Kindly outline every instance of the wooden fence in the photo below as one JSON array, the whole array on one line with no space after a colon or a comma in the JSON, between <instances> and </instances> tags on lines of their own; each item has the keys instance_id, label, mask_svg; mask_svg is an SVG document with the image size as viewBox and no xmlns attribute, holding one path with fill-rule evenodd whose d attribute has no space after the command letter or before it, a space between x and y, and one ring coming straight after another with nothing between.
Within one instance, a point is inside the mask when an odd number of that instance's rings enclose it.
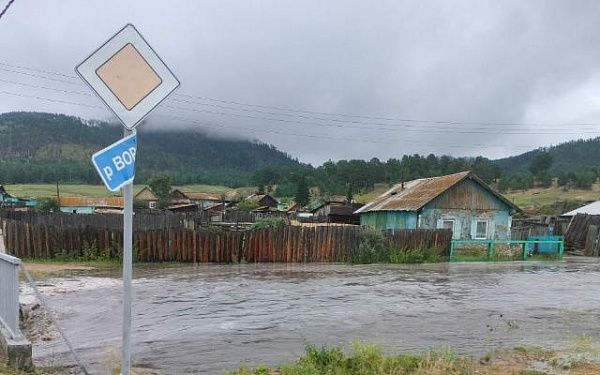
<instances>
[{"instance_id":1,"label":"wooden fence","mask_svg":"<svg viewBox=\"0 0 600 375\"><path fill-rule=\"evenodd\" d=\"M583 254L590 256L598 256L600 245L600 216L595 215L577 214L571 221L565 236L565 246L568 251L583 252Z\"/></svg>"},{"instance_id":2,"label":"wooden fence","mask_svg":"<svg viewBox=\"0 0 600 375\"><path fill-rule=\"evenodd\" d=\"M136 211L134 218L134 227L143 230L150 230L168 228L186 228L191 229L201 226L205 226L215 221L231 223L254 223L260 217L256 213L237 210L228 210L224 214L207 211L202 211L187 213L175 213L164 211L153 213L149 211ZM60 227L90 227L108 229L118 229L123 227L123 214L94 214L46 213L31 211L0 210L0 219L14 220L33 225L46 225Z\"/></svg>"},{"instance_id":3,"label":"wooden fence","mask_svg":"<svg viewBox=\"0 0 600 375\"><path fill-rule=\"evenodd\" d=\"M361 228L356 226L322 226L310 227L286 226L279 229L267 229L241 232L229 231L218 232L180 228L169 228L134 231L134 248L137 252L138 260L145 262L159 262L174 261L200 263L235 263L243 260L247 262L342 262L359 246ZM35 225L20 221L4 219L1 224L5 248L12 255L23 258L52 258L62 253L80 257L95 256L112 259L119 258L122 245L122 229L113 228L73 227L63 227L41 224ZM396 248L409 248L440 247L448 254L452 232L444 230L400 230L384 234L389 244Z\"/></svg>"}]
</instances>

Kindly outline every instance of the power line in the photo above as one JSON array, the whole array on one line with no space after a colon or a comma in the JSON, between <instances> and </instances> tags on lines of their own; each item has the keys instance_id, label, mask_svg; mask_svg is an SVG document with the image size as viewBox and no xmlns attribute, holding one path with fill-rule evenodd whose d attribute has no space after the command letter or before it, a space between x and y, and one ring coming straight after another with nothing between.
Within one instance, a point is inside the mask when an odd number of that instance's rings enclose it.
<instances>
[{"instance_id":1,"label":"power line","mask_svg":"<svg viewBox=\"0 0 600 375\"><path fill-rule=\"evenodd\" d=\"M35 78L39 78L54 81L66 83L71 85L84 86L86 86L84 84L80 83L72 82L61 79L48 77L37 74L30 73L13 70L0 67L0 71L4 71L8 72L27 76Z\"/></svg>"},{"instance_id":2,"label":"power line","mask_svg":"<svg viewBox=\"0 0 600 375\"><path fill-rule=\"evenodd\" d=\"M362 138L344 138L328 136L328 135L300 133L285 132L277 130L260 128L242 127L220 124L212 124L194 119L178 116L160 114L160 116L179 121L196 124L211 128L220 129L226 128L234 130L244 130L262 134L267 133L282 135L286 135L298 137L304 137L316 139L326 139L330 140L380 144L392 144L396 146L397 142L384 142L380 140L373 140ZM33 95L22 94L0 90L0 94L4 94L9 95L26 98L30 98L38 100L77 106L88 108L101 109L107 109L103 106L93 105L44 97ZM478 144L469 146L465 145L455 145L447 144L446 147L467 150L471 150L492 147L488 145ZM512 149L531 149L531 145L524 146L513 145ZM416 143L424 145L429 145L429 143L409 140L410 143Z\"/></svg>"},{"instance_id":3,"label":"power line","mask_svg":"<svg viewBox=\"0 0 600 375\"><path fill-rule=\"evenodd\" d=\"M15 0L9 0L7 4L0 14L0 19L5 15L8 10Z\"/></svg>"},{"instance_id":4,"label":"power line","mask_svg":"<svg viewBox=\"0 0 600 375\"><path fill-rule=\"evenodd\" d=\"M30 98L38 100L51 102L56 103L66 104L84 107L91 108L105 109L105 107L96 105L92 105L74 102L48 98L32 95L21 94L17 93L0 90L0 94L4 94L9 95L26 98Z\"/></svg>"},{"instance_id":5,"label":"power line","mask_svg":"<svg viewBox=\"0 0 600 375\"><path fill-rule=\"evenodd\" d=\"M292 123L302 125L309 125L325 127L364 129L369 131L380 130L395 132L404 132L427 133L434 134L441 133L464 134L502 134L525 135L560 135L583 134L600 134L600 131L579 131L575 132L571 131L546 132L534 131L517 131L509 129L499 129L494 131L487 129L477 128L466 130L463 128L452 129L454 128L436 127L419 128L415 126L408 126L404 128L376 127L371 127L348 125L338 125L299 121L258 116L246 115L208 110L165 105L166 107L179 110L210 114L214 115L235 117L278 122L285 123Z\"/></svg>"},{"instance_id":6,"label":"power line","mask_svg":"<svg viewBox=\"0 0 600 375\"><path fill-rule=\"evenodd\" d=\"M0 78L0 82L26 87L47 90L69 94L73 94L91 97L93 96L92 94L87 92L77 91L66 90L48 87L30 84L9 80L5 80Z\"/></svg>"},{"instance_id":7,"label":"power line","mask_svg":"<svg viewBox=\"0 0 600 375\"><path fill-rule=\"evenodd\" d=\"M363 129L371 131L376 130L388 131L393 132L403 131L422 133L440 133L444 132L468 134L514 134L527 135L550 134L560 135L561 134L574 134L571 132L560 133L554 132L520 131L516 132L512 130L496 131L490 131L485 128L477 128L469 129L459 128L429 127L425 129L414 125L404 124L403 129L386 127L357 126L342 124L327 124L307 122L255 116L237 114L233 113L221 112L176 106L172 106L166 105L166 107L178 110L204 113L222 116L229 116L279 122L323 127ZM90 93L79 91L74 91L24 83L11 80L0 79L0 82L2 82L25 87L48 90L62 93L79 95L89 97L94 96ZM578 134L600 134L600 131L583 132L579 130ZM174 99L175 102L194 103L191 102ZM553 130L564 130L562 129L550 129Z\"/></svg>"},{"instance_id":8,"label":"power line","mask_svg":"<svg viewBox=\"0 0 600 375\"><path fill-rule=\"evenodd\" d=\"M214 104L210 104L183 100L169 99L170 100L206 106L211 106L229 110L262 113L278 116L292 117L293 116L312 120L359 124L388 126L392 125L403 126L409 126L405 124L396 124L376 123L353 120L345 120L332 118L312 117L301 115L302 114L320 115L386 121L396 121L406 123L449 125L469 125L492 126L501 126L505 127L510 126L520 127L525 126L544 127L548 130L562 130L565 128L552 128L549 126L563 126L567 127L580 126L598 127L598 124L590 123L530 123L508 122L471 121L436 120L390 117L357 115L331 112L323 112L274 106L244 103L243 102L205 97L179 93L175 93L173 97L182 97L189 98L253 108L274 109L298 114L267 112L258 110L221 106ZM76 76L55 72L27 67L22 65L17 65L0 62L0 65L7 66L19 69L24 69L40 73L55 75L70 79L77 80ZM0 68L0 70L27 75L39 78L52 80L74 85L85 86L79 82L73 82L55 78L46 77L34 74L11 70L4 68ZM467 130L471 130L474 128L461 128ZM458 128L454 127L448 129L456 130Z\"/></svg>"},{"instance_id":9,"label":"power line","mask_svg":"<svg viewBox=\"0 0 600 375\"><path fill-rule=\"evenodd\" d=\"M397 127L349 125L345 123L330 124L300 121L291 119L283 119L259 116L247 115L193 108L188 108L179 106L165 105L165 107L177 110L204 113L212 115L225 116L277 122L312 126L338 128L339 129L361 129L371 131L404 132L436 134L440 133L471 134L499 134L522 135L565 135L582 134L599 135L600 131L596 130L585 130L581 129L575 133L570 129L550 128L545 131L505 129L491 130L487 128L433 127L422 128L416 125L405 124L401 124L402 128ZM74 94L89 97L94 96L90 93L79 91L74 91L24 83L10 80L0 79L0 82L26 87L48 90L69 94ZM184 100L172 99L176 102L195 103ZM266 112L258 111L262 113Z\"/></svg>"}]
</instances>

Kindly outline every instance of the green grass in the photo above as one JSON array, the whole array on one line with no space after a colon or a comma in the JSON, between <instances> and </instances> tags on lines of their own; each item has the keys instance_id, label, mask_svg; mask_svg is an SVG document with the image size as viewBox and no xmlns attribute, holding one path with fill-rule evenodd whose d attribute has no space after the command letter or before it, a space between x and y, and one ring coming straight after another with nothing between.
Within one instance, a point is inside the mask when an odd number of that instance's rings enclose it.
<instances>
[{"instance_id":1,"label":"green grass","mask_svg":"<svg viewBox=\"0 0 600 375\"><path fill-rule=\"evenodd\" d=\"M19 184L17 185L5 185L6 190L12 195L23 198L33 198L56 197L56 185L52 184ZM60 184L59 188L61 196L84 196L95 197L116 196L120 196L120 194L114 194L109 192L104 186L98 185L64 185ZM144 186L135 186L136 191Z\"/></svg>"},{"instance_id":2,"label":"green grass","mask_svg":"<svg viewBox=\"0 0 600 375\"><path fill-rule=\"evenodd\" d=\"M385 355L380 347L372 345L354 344L351 353L347 355L341 347L323 347L319 348L311 345L306 348L305 353L295 364L281 366L276 369L272 369L262 366L254 368L242 368L232 373L236 375L268 375L272 374L291 375L367 375L390 374L466 374L473 373L474 363L469 359L457 356L452 351L444 351L434 352L421 356L403 354L397 355Z\"/></svg>"},{"instance_id":3,"label":"green grass","mask_svg":"<svg viewBox=\"0 0 600 375\"><path fill-rule=\"evenodd\" d=\"M13 185L5 185L6 190L12 195L23 198L35 198L56 197L56 184L15 184ZM67 184L60 184L59 188L61 196L82 196L95 197L120 196L120 192L114 193L109 192L103 185ZM250 195L255 188L248 187L233 189L225 186L213 185L185 185L173 187L183 191L194 192L212 192L221 193L236 190L242 196ZM134 185L134 193L139 192L145 185Z\"/></svg>"},{"instance_id":4,"label":"green grass","mask_svg":"<svg viewBox=\"0 0 600 375\"><path fill-rule=\"evenodd\" d=\"M505 194L507 198L521 208L529 212L545 214L561 214L581 206L588 202L595 201L600 199L600 184L594 184L591 190L572 189L566 190L561 187L555 186L547 188L536 188L524 191L516 191Z\"/></svg>"}]
</instances>

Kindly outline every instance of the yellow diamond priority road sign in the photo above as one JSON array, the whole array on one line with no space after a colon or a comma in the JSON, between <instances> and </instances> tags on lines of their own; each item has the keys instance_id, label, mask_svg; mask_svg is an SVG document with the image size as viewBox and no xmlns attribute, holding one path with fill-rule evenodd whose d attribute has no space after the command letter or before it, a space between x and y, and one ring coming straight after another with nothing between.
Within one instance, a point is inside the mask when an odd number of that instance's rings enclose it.
<instances>
[{"instance_id":1,"label":"yellow diamond priority road sign","mask_svg":"<svg viewBox=\"0 0 600 375\"><path fill-rule=\"evenodd\" d=\"M179 81L149 45L133 25L128 24L80 64L76 67L76 71L90 86L121 121L125 127L131 130L161 102L179 86Z\"/></svg>"}]
</instances>

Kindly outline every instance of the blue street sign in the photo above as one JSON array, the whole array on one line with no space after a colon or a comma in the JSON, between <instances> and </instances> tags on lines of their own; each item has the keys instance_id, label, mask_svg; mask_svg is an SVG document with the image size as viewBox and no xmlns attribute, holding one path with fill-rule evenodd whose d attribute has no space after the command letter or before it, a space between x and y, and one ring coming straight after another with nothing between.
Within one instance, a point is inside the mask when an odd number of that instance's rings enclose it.
<instances>
[{"instance_id":1,"label":"blue street sign","mask_svg":"<svg viewBox=\"0 0 600 375\"><path fill-rule=\"evenodd\" d=\"M135 159L137 147L136 131L134 133L96 153L92 157L92 162L109 191L117 191L125 185L133 182L135 175Z\"/></svg>"}]
</instances>

